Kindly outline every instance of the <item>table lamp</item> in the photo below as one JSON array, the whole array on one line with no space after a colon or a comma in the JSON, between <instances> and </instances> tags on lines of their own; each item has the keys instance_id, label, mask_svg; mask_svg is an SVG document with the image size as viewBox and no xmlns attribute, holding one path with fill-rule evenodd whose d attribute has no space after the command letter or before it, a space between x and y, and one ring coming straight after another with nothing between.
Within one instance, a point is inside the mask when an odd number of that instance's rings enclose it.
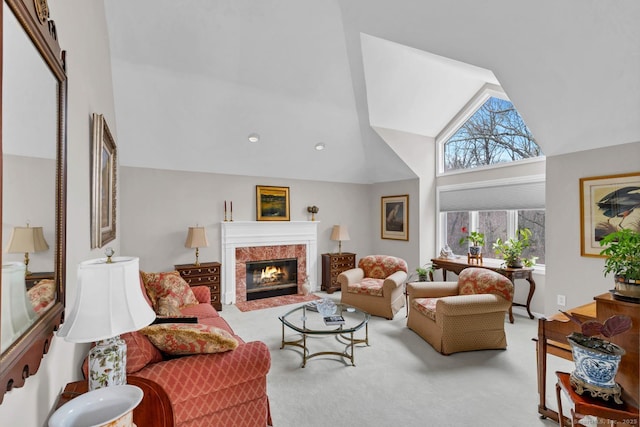
<instances>
[{"instance_id":1,"label":"table lamp","mask_svg":"<svg viewBox=\"0 0 640 427\"><path fill-rule=\"evenodd\" d=\"M26 227L14 227L12 232L7 250L8 253L24 253L25 277L32 273L28 270L29 258L29 252L38 252L48 250L49 247L44 237L42 227L30 227L28 223Z\"/></svg>"},{"instance_id":2,"label":"table lamp","mask_svg":"<svg viewBox=\"0 0 640 427\"><path fill-rule=\"evenodd\" d=\"M1 337L0 354L4 352L14 340L25 332L37 316L27 295L25 283L25 265L20 262L2 263L2 291L1 295L2 309L0 339Z\"/></svg>"},{"instance_id":3,"label":"table lamp","mask_svg":"<svg viewBox=\"0 0 640 427\"><path fill-rule=\"evenodd\" d=\"M105 386L126 384L126 344L118 335L137 330L152 323L156 316L142 294L139 275L139 259L135 257L109 257L86 261L79 264L78 270L77 293L73 307L57 334L67 341L79 343L96 342L89 354L89 390L94 390Z\"/></svg>"},{"instance_id":4,"label":"table lamp","mask_svg":"<svg viewBox=\"0 0 640 427\"><path fill-rule=\"evenodd\" d=\"M185 248L196 248L196 256L195 265L198 266L200 265L198 258L199 256L199 247L209 247L205 229L204 227L189 227L187 238L185 242Z\"/></svg>"},{"instance_id":5,"label":"table lamp","mask_svg":"<svg viewBox=\"0 0 640 427\"><path fill-rule=\"evenodd\" d=\"M339 241L339 249L338 254L341 254L341 241L346 240L350 240L350 237L346 226L336 225L334 225L330 239L334 241Z\"/></svg>"}]
</instances>

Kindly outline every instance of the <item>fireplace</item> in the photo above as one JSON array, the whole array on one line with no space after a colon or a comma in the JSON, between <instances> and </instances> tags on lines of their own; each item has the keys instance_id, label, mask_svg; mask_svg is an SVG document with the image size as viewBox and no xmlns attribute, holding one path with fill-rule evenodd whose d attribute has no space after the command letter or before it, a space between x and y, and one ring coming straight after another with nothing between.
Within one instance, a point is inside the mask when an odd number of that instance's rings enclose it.
<instances>
[{"instance_id":1,"label":"fireplace","mask_svg":"<svg viewBox=\"0 0 640 427\"><path fill-rule=\"evenodd\" d=\"M246 300L249 301L257 299L286 295L297 294L297 275L298 265L297 258L289 258L287 259L280 259L260 261L250 261L246 262Z\"/></svg>"},{"instance_id":2,"label":"fireplace","mask_svg":"<svg viewBox=\"0 0 640 427\"><path fill-rule=\"evenodd\" d=\"M307 278L313 292L316 288L317 266L317 230L318 222L304 221L229 221L221 223L221 244L222 274L221 279L223 303L227 304L246 301L247 295L246 287L247 277L247 269L245 264L250 261L279 260L293 258L297 258L297 268L296 277L298 287Z\"/></svg>"}]
</instances>

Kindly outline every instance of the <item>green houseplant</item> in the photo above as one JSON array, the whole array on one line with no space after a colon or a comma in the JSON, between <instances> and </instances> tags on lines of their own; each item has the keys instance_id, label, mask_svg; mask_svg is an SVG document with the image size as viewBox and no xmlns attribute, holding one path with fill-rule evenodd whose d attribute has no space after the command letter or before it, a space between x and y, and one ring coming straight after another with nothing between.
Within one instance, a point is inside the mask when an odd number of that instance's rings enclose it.
<instances>
[{"instance_id":1,"label":"green houseplant","mask_svg":"<svg viewBox=\"0 0 640 427\"><path fill-rule=\"evenodd\" d=\"M537 258L538 257L522 258L522 251L531 245L529 240L532 234L531 230L527 228L517 230L516 238L511 238L505 241L499 238L494 242L493 247L496 254L502 256L507 267L514 268L520 268L524 266L529 267L534 265Z\"/></svg>"},{"instance_id":2,"label":"green houseplant","mask_svg":"<svg viewBox=\"0 0 640 427\"><path fill-rule=\"evenodd\" d=\"M605 236L600 242L600 246L606 246L599 254L607 257L604 266L604 275L613 274L615 282L615 295L626 297L630 297L636 301L640 301L640 233L629 229L622 229Z\"/></svg>"},{"instance_id":3,"label":"green houseplant","mask_svg":"<svg viewBox=\"0 0 640 427\"><path fill-rule=\"evenodd\" d=\"M427 265L420 267L416 268L416 272L418 276L419 281L422 282L428 281L429 273L432 273L434 269L432 265Z\"/></svg>"},{"instance_id":4,"label":"green houseplant","mask_svg":"<svg viewBox=\"0 0 640 427\"><path fill-rule=\"evenodd\" d=\"M572 353L575 364L575 369L571 374L571 382L580 396L586 389L594 397L601 397L606 400L612 395L615 402L621 404L622 400L620 399L621 389L619 385L615 383L615 378L621 358L626 353L623 348L605 339L623 333L631 328L632 322L629 316L620 314L609 317L603 323L593 320L583 322L578 318L566 312L562 311L564 315L581 327L581 333L573 332L567 337L572 349Z\"/></svg>"},{"instance_id":5,"label":"green houseplant","mask_svg":"<svg viewBox=\"0 0 640 427\"><path fill-rule=\"evenodd\" d=\"M480 255L481 249L485 242L485 237L484 233L479 232L475 231L471 231L468 235L461 237L458 244L462 245L466 242L470 242L469 250L470 255ZM462 232L465 233L468 231L466 227L462 227Z\"/></svg>"}]
</instances>

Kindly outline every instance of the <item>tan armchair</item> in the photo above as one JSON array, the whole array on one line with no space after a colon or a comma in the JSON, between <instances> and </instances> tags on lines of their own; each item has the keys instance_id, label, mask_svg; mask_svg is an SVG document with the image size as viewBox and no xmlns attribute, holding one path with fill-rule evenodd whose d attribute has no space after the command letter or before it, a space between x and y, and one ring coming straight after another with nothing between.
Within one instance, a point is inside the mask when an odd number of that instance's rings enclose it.
<instances>
[{"instance_id":1,"label":"tan armchair","mask_svg":"<svg viewBox=\"0 0 640 427\"><path fill-rule=\"evenodd\" d=\"M458 277L458 282L431 282L409 283L407 289L409 296L409 311L407 326L414 331L441 353L446 355L457 352L487 349L506 349L507 343L504 329L505 317L512 303L514 289L511 281L499 273L487 269L471 267L463 270Z\"/></svg>"},{"instance_id":2,"label":"tan armchair","mask_svg":"<svg viewBox=\"0 0 640 427\"><path fill-rule=\"evenodd\" d=\"M341 286L341 302L361 309L373 315L392 319L399 309L405 305L403 289L403 284L407 277L407 263L402 259L393 256L377 255L371 255L361 258L358 264L358 268L348 270L341 273L337 279Z\"/></svg>"}]
</instances>

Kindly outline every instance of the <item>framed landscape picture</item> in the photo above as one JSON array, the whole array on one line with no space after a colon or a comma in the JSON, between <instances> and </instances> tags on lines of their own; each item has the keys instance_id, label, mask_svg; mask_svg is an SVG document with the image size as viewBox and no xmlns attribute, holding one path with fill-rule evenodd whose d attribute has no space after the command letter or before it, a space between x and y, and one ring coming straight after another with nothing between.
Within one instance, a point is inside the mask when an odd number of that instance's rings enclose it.
<instances>
[{"instance_id":1,"label":"framed landscape picture","mask_svg":"<svg viewBox=\"0 0 640 427\"><path fill-rule=\"evenodd\" d=\"M266 186L256 185L256 217L257 221L290 221L290 210L289 187L284 187Z\"/></svg>"},{"instance_id":2,"label":"framed landscape picture","mask_svg":"<svg viewBox=\"0 0 640 427\"><path fill-rule=\"evenodd\" d=\"M611 233L624 228L640 231L640 172L634 173L584 178L580 179L581 256L589 256L600 257L599 253L603 249L599 243L602 238Z\"/></svg>"},{"instance_id":3,"label":"framed landscape picture","mask_svg":"<svg viewBox=\"0 0 640 427\"><path fill-rule=\"evenodd\" d=\"M398 195L396 196L383 196L381 199L381 239L408 240L408 209L409 195Z\"/></svg>"}]
</instances>

